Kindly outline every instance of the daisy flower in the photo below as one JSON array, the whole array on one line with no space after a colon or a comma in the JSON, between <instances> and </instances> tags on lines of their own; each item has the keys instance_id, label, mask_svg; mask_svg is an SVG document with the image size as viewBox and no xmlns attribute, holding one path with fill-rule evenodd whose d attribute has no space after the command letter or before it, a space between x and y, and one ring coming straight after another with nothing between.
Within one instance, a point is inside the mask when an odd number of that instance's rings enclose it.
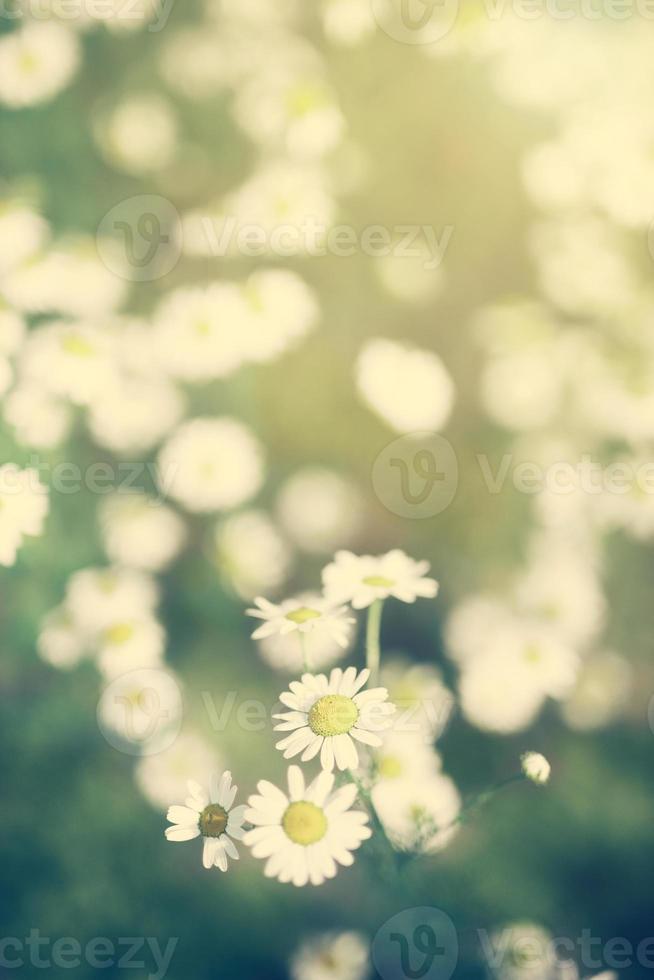
<instances>
[{"instance_id":1,"label":"daisy flower","mask_svg":"<svg viewBox=\"0 0 654 980\"><path fill-rule=\"evenodd\" d=\"M238 861L239 855L232 839L240 840L244 838L243 823L247 807L243 805L232 807L238 788L232 785L231 772L227 771L218 779L212 779L211 788L208 794L198 782L188 781L189 794L184 805L174 805L168 809L167 818L173 825L165 830L165 837L171 841L186 841L200 836L204 838L203 855L203 866L208 869L215 866L224 872L228 867L228 857Z\"/></svg>"},{"instance_id":2,"label":"daisy flower","mask_svg":"<svg viewBox=\"0 0 654 980\"><path fill-rule=\"evenodd\" d=\"M260 639L278 634L283 636L295 631L304 634L316 631L328 635L343 648L347 647L355 620L347 615L345 606L337 606L314 594L304 594L284 601L280 604L275 604L261 597L254 599L256 608L247 609L247 614L264 621L252 634L252 639Z\"/></svg>"},{"instance_id":3,"label":"daisy flower","mask_svg":"<svg viewBox=\"0 0 654 980\"><path fill-rule=\"evenodd\" d=\"M359 763L356 741L375 748L381 746L382 740L378 733L389 728L392 723L390 717L395 711L395 706L387 701L388 693L385 688L375 688L359 692L370 676L370 671L366 669L357 674L356 668L349 667L344 671L340 668L333 668L328 679L325 674L313 675L305 672L300 682L295 681L290 684L290 690L280 695L280 701L291 710L274 716L279 721L274 730L292 732L275 745L288 759L301 753L304 763L319 754L323 770L332 771L335 763L339 770L356 769Z\"/></svg>"},{"instance_id":4,"label":"daisy flower","mask_svg":"<svg viewBox=\"0 0 654 980\"><path fill-rule=\"evenodd\" d=\"M254 827L244 838L254 857L267 859L264 871L265 877L275 877L282 882L292 882L295 886L318 885L337 874L337 865L349 866L353 864L352 851L372 835L367 825L368 817L364 812L350 809L356 797L357 788L351 783L333 792L334 775L323 771L307 788L300 767L290 766L288 772L288 796L270 782L260 781L257 786L260 795L251 795L245 817Z\"/></svg>"},{"instance_id":5,"label":"daisy flower","mask_svg":"<svg viewBox=\"0 0 654 980\"><path fill-rule=\"evenodd\" d=\"M334 603L350 602L355 609L367 608L376 601L391 596L408 603L413 603L417 597L433 598L438 592L438 582L425 576L430 567L427 561L414 561L398 548L380 556L357 556L348 551L337 551L334 561L323 570L323 582L326 598Z\"/></svg>"}]
</instances>

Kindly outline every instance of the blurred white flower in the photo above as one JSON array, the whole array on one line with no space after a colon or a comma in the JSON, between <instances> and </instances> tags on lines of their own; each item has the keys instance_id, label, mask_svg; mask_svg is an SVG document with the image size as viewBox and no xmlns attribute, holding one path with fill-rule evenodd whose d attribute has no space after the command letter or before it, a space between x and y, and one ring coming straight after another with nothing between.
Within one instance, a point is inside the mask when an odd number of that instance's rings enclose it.
<instances>
[{"instance_id":1,"label":"blurred white flower","mask_svg":"<svg viewBox=\"0 0 654 980\"><path fill-rule=\"evenodd\" d=\"M97 398L115 379L115 367L112 355L112 347L105 331L88 324L58 321L48 323L30 332L23 348L19 366L21 377L32 384L41 386L46 392L69 399L76 404L87 404Z\"/></svg>"},{"instance_id":2,"label":"blurred white flower","mask_svg":"<svg viewBox=\"0 0 654 980\"><path fill-rule=\"evenodd\" d=\"M297 274L287 269L275 268L259 270L252 274L242 288L242 294L247 304L246 315L241 323L235 325L244 354L247 360L257 363L271 360L296 343L316 326L319 310L315 294Z\"/></svg>"},{"instance_id":3,"label":"blurred white flower","mask_svg":"<svg viewBox=\"0 0 654 980\"><path fill-rule=\"evenodd\" d=\"M391 297L401 302L418 305L431 301L442 291L446 279L441 265L434 267L435 257L425 241L414 242L408 250L400 238L392 243L388 254L375 257L374 268L381 285Z\"/></svg>"},{"instance_id":4,"label":"blurred white flower","mask_svg":"<svg viewBox=\"0 0 654 980\"><path fill-rule=\"evenodd\" d=\"M151 615L146 614L142 616L126 619L118 619L103 629L98 639L97 652L97 664L104 677L110 680L134 669L154 667L161 663L165 649L166 635L162 625Z\"/></svg>"},{"instance_id":5,"label":"blurred white flower","mask_svg":"<svg viewBox=\"0 0 654 980\"><path fill-rule=\"evenodd\" d=\"M601 631L605 623L607 608L607 601L596 569L585 554L575 547L546 535L532 540L530 564L518 580L515 590L518 608L528 614L541 619L543 623L550 626L566 641L577 648L587 643Z\"/></svg>"},{"instance_id":6,"label":"blurred white flower","mask_svg":"<svg viewBox=\"0 0 654 980\"><path fill-rule=\"evenodd\" d=\"M493 973L502 980L555 980L557 964L556 951L552 935L545 928L530 922L516 922L494 934L491 938L495 961L492 965Z\"/></svg>"},{"instance_id":7,"label":"blurred white flower","mask_svg":"<svg viewBox=\"0 0 654 980\"><path fill-rule=\"evenodd\" d=\"M44 218L34 209L18 201L2 200L0 204L0 275L4 275L36 255L43 247L49 235L48 225ZM6 316L8 311L3 309L2 315Z\"/></svg>"},{"instance_id":8,"label":"blurred white flower","mask_svg":"<svg viewBox=\"0 0 654 980\"><path fill-rule=\"evenodd\" d=\"M438 754L425 739L423 732L404 729L399 719L395 719L392 729L385 734L383 746L374 752L375 772L379 781L393 781L403 779L425 779L438 773L441 768L441 760Z\"/></svg>"},{"instance_id":9,"label":"blurred white flower","mask_svg":"<svg viewBox=\"0 0 654 980\"><path fill-rule=\"evenodd\" d=\"M287 535L299 548L312 553L331 553L339 544L348 543L355 538L362 525L364 516L363 499L356 486L338 473L317 467L307 467L298 470L287 479L278 493L276 511Z\"/></svg>"},{"instance_id":10,"label":"blurred white flower","mask_svg":"<svg viewBox=\"0 0 654 980\"><path fill-rule=\"evenodd\" d=\"M220 572L242 599L251 600L262 592L275 590L283 584L287 577L292 559L292 554L286 542L266 513L259 510L247 510L229 517L216 526L213 537L215 562Z\"/></svg>"},{"instance_id":11,"label":"blurred white flower","mask_svg":"<svg viewBox=\"0 0 654 980\"><path fill-rule=\"evenodd\" d=\"M317 166L303 165L280 161L266 163L238 189L226 196L222 209L223 218L214 229L218 242L228 230L232 247L238 253L239 229L255 227L264 240L264 248L273 255L285 258L306 253L311 248L312 236L307 231L307 222L313 226L320 237L332 224L335 211L335 202L326 173Z\"/></svg>"},{"instance_id":12,"label":"blurred white flower","mask_svg":"<svg viewBox=\"0 0 654 980\"><path fill-rule=\"evenodd\" d=\"M476 656L479 651L484 649L490 637L502 630L510 628L512 613L508 606L492 596L480 594L463 598L452 610L447 620L445 633L447 653L452 659L463 662Z\"/></svg>"},{"instance_id":13,"label":"blurred white flower","mask_svg":"<svg viewBox=\"0 0 654 980\"><path fill-rule=\"evenodd\" d=\"M29 382L16 386L6 397L3 404L4 419L14 430L14 438L21 444L40 449L49 449L60 445L68 435L72 422L72 414L69 406L52 395L37 382Z\"/></svg>"},{"instance_id":14,"label":"blurred white flower","mask_svg":"<svg viewBox=\"0 0 654 980\"><path fill-rule=\"evenodd\" d=\"M96 125L96 138L107 160L116 168L135 175L147 174L164 169L171 161L176 147L178 135L175 115L169 103L156 94L142 94L133 96L112 110L110 114Z\"/></svg>"},{"instance_id":15,"label":"blurred white flower","mask_svg":"<svg viewBox=\"0 0 654 980\"><path fill-rule=\"evenodd\" d=\"M42 534L44 522L49 510L49 501L48 490L40 481L38 471L34 469L22 469L12 462L0 466L0 565L10 566L15 563L17 552L23 543L24 536L38 536Z\"/></svg>"},{"instance_id":16,"label":"blurred white flower","mask_svg":"<svg viewBox=\"0 0 654 980\"><path fill-rule=\"evenodd\" d=\"M165 830L166 839L170 841L184 841L203 836L203 866L207 869L217 867L224 872L228 869L228 859L239 860L239 853L232 840L241 840L244 836L243 824L246 805L233 806L238 788L232 784L231 772L225 771L220 778L213 777L209 793L199 784L193 781L188 782L188 795L184 805L174 805L168 809L167 818L173 825Z\"/></svg>"},{"instance_id":17,"label":"blurred white flower","mask_svg":"<svg viewBox=\"0 0 654 980\"><path fill-rule=\"evenodd\" d=\"M87 420L90 431L96 443L119 453L131 453L149 450L173 429L183 414L185 402L177 388L164 380L133 377L123 377L97 394L90 405Z\"/></svg>"},{"instance_id":18,"label":"blurred white flower","mask_svg":"<svg viewBox=\"0 0 654 980\"><path fill-rule=\"evenodd\" d=\"M394 731L414 734L428 744L441 736L450 719L454 706L454 698L452 693L445 685L440 671L429 664L418 664L398 659L385 659L381 671L381 683L389 690L389 698L397 707L397 716L394 726Z\"/></svg>"},{"instance_id":19,"label":"blurred white flower","mask_svg":"<svg viewBox=\"0 0 654 980\"><path fill-rule=\"evenodd\" d=\"M49 250L31 259L11 272L3 283L3 291L8 300L18 309L31 313L52 313L79 318L101 317L113 312L125 299L128 289L128 276L118 273L127 267L124 254L119 243L104 243L101 250L104 257L111 251L111 261L109 266L100 259L94 239L81 238L54 243Z\"/></svg>"},{"instance_id":20,"label":"blurred white flower","mask_svg":"<svg viewBox=\"0 0 654 980\"><path fill-rule=\"evenodd\" d=\"M366 608L376 601L390 596L411 604L419 597L434 598L438 591L438 582L425 576L430 567L427 561L414 561L398 548L376 558L368 555L359 556L347 551L336 552L334 561L324 568L322 573L325 595L328 600L335 603L350 602L355 609Z\"/></svg>"},{"instance_id":21,"label":"blurred white flower","mask_svg":"<svg viewBox=\"0 0 654 980\"><path fill-rule=\"evenodd\" d=\"M570 219L540 223L532 229L531 240L532 252L538 268L541 286L545 294L552 302L571 315L606 317L609 313L619 311L632 303L637 290L632 264L612 227L596 218Z\"/></svg>"},{"instance_id":22,"label":"blurred white flower","mask_svg":"<svg viewBox=\"0 0 654 980\"><path fill-rule=\"evenodd\" d=\"M534 752L526 752L521 757L521 767L526 778L539 785L545 785L549 780L551 772L551 767L548 761L542 754Z\"/></svg>"},{"instance_id":23,"label":"blurred white flower","mask_svg":"<svg viewBox=\"0 0 654 980\"><path fill-rule=\"evenodd\" d=\"M404 850L420 853L433 853L444 848L456 833L458 828L455 822L460 812L461 802L459 794L453 781L441 772L430 775L421 774L417 779L412 776L380 781L372 789L372 800L387 833L396 846Z\"/></svg>"},{"instance_id":24,"label":"blurred white flower","mask_svg":"<svg viewBox=\"0 0 654 980\"><path fill-rule=\"evenodd\" d=\"M0 38L0 101L12 108L30 106L49 101L68 85L78 68L80 61L80 47L76 34L57 23L30 21L15 31Z\"/></svg>"},{"instance_id":25,"label":"blurred white flower","mask_svg":"<svg viewBox=\"0 0 654 980\"><path fill-rule=\"evenodd\" d=\"M192 512L208 512L234 508L248 501L258 492L265 476L262 449L249 428L235 419L222 417L218 418L196 418L183 424L175 430L163 447L158 458L159 483L162 490Z\"/></svg>"},{"instance_id":26,"label":"blurred white flower","mask_svg":"<svg viewBox=\"0 0 654 980\"><path fill-rule=\"evenodd\" d=\"M62 605L49 612L42 622L37 642L37 649L42 659L58 669L69 669L76 665L88 651L87 640L86 636L80 632L66 606Z\"/></svg>"},{"instance_id":27,"label":"blurred white flower","mask_svg":"<svg viewBox=\"0 0 654 980\"><path fill-rule=\"evenodd\" d=\"M343 659L352 648L355 634L351 633L347 647L343 648L329 632L315 630L304 638L303 644L298 642L298 637L292 633L282 635L276 634L257 640L257 646L261 656L273 669L299 676L304 669L305 653L312 669L324 669ZM314 594L302 594L302 601L310 603L316 598Z\"/></svg>"},{"instance_id":28,"label":"blurred white flower","mask_svg":"<svg viewBox=\"0 0 654 980\"><path fill-rule=\"evenodd\" d=\"M202 382L225 376L241 365L243 357L240 335L241 325L246 318L245 304L237 287L231 283L213 283L208 286L178 289L166 297L156 311L152 339L153 348L166 371L175 377L192 382Z\"/></svg>"},{"instance_id":29,"label":"blurred white flower","mask_svg":"<svg viewBox=\"0 0 654 980\"><path fill-rule=\"evenodd\" d=\"M123 494L117 491L103 499L99 509L99 521L105 550L109 559L114 563L156 573L166 568L175 558L185 543L186 533L184 522L173 510L155 499L140 493Z\"/></svg>"},{"instance_id":30,"label":"blurred white flower","mask_svg":"<svg viewBox=\"0 0 654 980\"><path fill-rule=\"evenodd\" d=\"M577 365L578 378L575 389L576 408L584 424L592 431L608 437L617 437L636 443L654 438L654 354L652 348L644 344L638 344L626 349L615 349L589 345Z\"/></svg>"},{"instance_id":31,"label":"blurred white flower","mask_svg":"<svg viewBox=\"0 0 654 980\"><path fill-rule=\"evenodd\" d=\"M214 96L222 91L232 81L234 72L232 50L223 35L203 24L201 27L178 30L164 46L160 57L159 66L162 75L170 87L189 99L198 100Z\"/></svg>"},{"instance_id":32,"label":"blurred white flower","mask_svg":"<svg viewBox=\"0 0 654 980\"><path fill-rule=\"evenodd\" d=\"M569 694L574 684L579 666L579 659L574 649L564 643L550 630L537 623L517 619L497 632L490 634L469 659L464 662L459 684L462 711L468 721L482 729L504 733L522 730L532 723L547 696L562 700Z\"/></svg>"},{"instance_id":33,"label":"blurred white flower","mask_svg":"<svg viewBox=\"0 0 654 980\"><path fill-rule=\"evenodd\" d=\"M440 430L449 418L454 399L454 386L451 378L439 357L435 353L379 338L367 342L359 355L356 370L357 387L362 398L396 431L406 433L422 430Z\"/></svg>"},{"instance_id":34,"label":"blurred white flower","mask_svg":"<svg viewBox=\"0 0 654 980\"><path fill-rule=\"evenodd\" d=\"M323 0L322 7L322 17L323 27L326 37L335 44L346 46L356 45L372 35L378 26L369 0Z\"/></svg>"},{"instance_id":35,"label":"blurred white flower","mask_svg":"<svg viewBox=\"0 0 654 980\"><path fill-rule=\"evenodd\" d=\"M339 865L348 866L353 864L352 852L371 836L366 812L351 809L357 794L356 786L350 784L333 791L334 775L324 771L307 787L300 767L290 766L288 772L288 795L264 779L257 784L258 794L249 797L245 819L255 826L244 838L254 857L267 859L263 875L301 887L309 883L316 886L335 876Z\"/></svg>"},{"instance_id":36,"label":"blurred white flower","mask_svg":"<svg viewBox=\"0 0 654 980\"><path fill-rule=\"evenodd\" d=\"M131 751L138 750L148 753L158 750L164 737L170 737L181 723L183 706L179 681L171 671L158 667L132 670L110 681L104 688L98 704L97 717L101 731L111 741L114 734L127 743Z\"/></svg>"},{"instance_id":37,"label":"blurred white flower","mask_svg":"<svg viewBox=\"0 0 654 980\"><path fill-rule=\"evenodd\" d=\"M207 773L220 768L219 761L213 747L201 735L188 731L182 731L171 745L159 752L150 754L141 758L136 765L135 778L140 790L153 806L166 811L172 800L184 797L189 781L199 782Z\"/></svg>"},{"instance_id":38,"label":"blurred white flower","mask_svg":"<svg viewBox=\"0 0 654 980\"><path fill-rule=\"evenodd\" d=\"M363 935L355 932L326 933L303 942L293 955L288 969L293 980L365 980L370 971L369 952L369 943Z\"/></svg>"},{"instance_id":39,"label":"blurred white flower","mask_svg":"<svg viewBox=\"0 0 654 980\"><path fill-rule=\"evenodd\" d=\"M109 567L84 569L72 574L67 586L65 605L78 629L91 636L95 636L115 624L136 619L153 612L158 600L158 589L153 578L140 571L125 568Z\"/></svg>"},{"instance_id":40,"label":"blurred white flower","mask_svg":"<svg viewBox=\"0 0 654 980\"><path fill-rule=\"evenodd\" d=\"M601 651L587 656L582 663L575 686L570 695L561 706L561 712L564 719L571 728L578 731L590 731L604 727L615 721L624 714L634 690L634 672L630 663L623 657L610 651Z\"/></svg>"},{"instance_id":41,"label":"blurred white flower","mask_svg":"<svg viewBox=\"0 0 654 980\"><path fill-rule=\"evenodd\" d=\"M276 151L300 158L318 157L334 149L344 134L345 122L334 95L326 81L310 67L299 70L295 67L275 65L256 74L239 89L234 109L237 122L253 141L262 145L269 151Z\"/></svg>"}]
</instances>

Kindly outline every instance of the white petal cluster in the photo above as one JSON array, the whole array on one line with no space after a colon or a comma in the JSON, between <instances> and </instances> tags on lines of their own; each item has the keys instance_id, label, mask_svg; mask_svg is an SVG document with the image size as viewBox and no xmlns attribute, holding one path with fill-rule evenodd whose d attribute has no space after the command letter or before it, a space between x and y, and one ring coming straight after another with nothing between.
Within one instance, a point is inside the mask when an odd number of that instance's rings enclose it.
<instances>
[{"instance_id":1,"label":"white petal cluster","mask_svg":"<svg viewBox=\"0 0 654 980\"><path fill-rule=\"evenodd\" d=\"M287 578L292 562L292 551L272 520L264 511L252 509L238 512L222 521L215 528L213 538L213 552L216 565L222 579L244 600L254 600L261 592L278 590Z\"/></svg>"},{"instance_id":2,"label":"white petal cluster","mask_svg":"<svg viewBox=\"0 0 654 980\"><path fill-rule=\"evenodd\" d=\"M356 787L350 784L334 791L334 775L323 770L307 787L301 770L295 765L288 769L288 792L284 792L271 783L263 780L258 783L258 794L249 797L245 818L255 827L245 835L245 842L251 849L254 857L267 860L263 874L300 887L307 884L318 885L335 876L339 865L347 867L353 863L352 852L371 836L367 815L361 811L352 809L357 793Z\"/></svg>"},{"instance_id":3,"label":"white petal cluster","mask_svg":"<svg viewBox=\"0 0 654 980\"><path fill-rule=\"evenodd\" d=\"M33 21L0 38L0 102L13 109L36 105L50 101L70 83L79 66L80 60L79 42L74 32L57 23Z\"/></svg>"},{"instance_id":4,"label":"white petal cluster","mask_svg":"<svg viewBox=\"0 0 654 980\"><path fill-rule=\"evenodd\" d=\"M48 489L40 480L38 471L31 469L22 469L11 462L0 466L0 565L9 566L14 564L25 537L37 537L42 534L44 522L49 510L49 500Z\"/></svg>"},{"instance_id":5,"label":"white petal cluster","mask_svg":"<svg viewBox=\"0 0 654 980\"><path fill-rule=\"evenodd\" d=\"M379 557L355 555L347 551L337 552L334 561L323 570L323 584L326 598L334 603L350 602L355 610L366 608L376 601L385 599L391 596L407 603L413 603L418 597L433 598L437 593L439 584L426 576L430 564L425 561L416 562L398 548Z\"/></svg>"},{"instance_id":6,"label":"white petal cluster","mask_svg":"<svg viewBox=\"0 0 654 980\"><path fill-rule=\"evenodd\" d=\"M258 492L264 477L263 453L259 442L247 426L231 417L196 418L181 425L171 434L161 450L158 459L158 477L161 490L191 512L211 512L231 509L247 502Z\"/></svg>"},{"instance_id":7,"label":"white petal cluster","mask_svg":"<svg viewBox=\"0 0 654 980\"><path fill-rule=\"evenodd\" d=\"M439 431L447 423L454 403L455 389L449 373L438 356L433 352L410 347L390 340L378 338L368 342L360 353L357 364L357 385L362 399L397 432Z\"/></svg>"},{"instance_id":8,"label":"white petal cluster","mask_svg":"<svg viewBox=\"0 0 654 980\"><path fill-rule=\"evenodd\" d=\"M300 548L311 553L323 554L332 552L339 543L352 541L363 526L364 512L362 497L356 486L336 472L318 467L307 467L294 472L282 486L278 494L276 508L279 519L288 537Z\"/></svg>"},{"instance_id":9,"label":"white petal cluster","mask_svg":"<svg viewBox=\"0 0 654 980\"><path fill-rule=\"evenodd\" d=\"M273 716L280 721L275 727L275 731L292 732L275 744L287 759L301 754L303 763L319 755L322 768L330 773L335 766L340 770L357 769L359 765L358 745L378 747L383 743L382 734L390 727L396 707L387 700L388 694L385 688L362 689L369 679L369 670L358 672L353 666L344 670L334 667L329 676L303 674L301 680L292 682L289 691L280 695L280 700L289 710Z\"/></svg>"},{"instance_id":10,"label":"white petal cluster","mask_svg":"<svg viewBox=\"0 0 654 980\"><path fill-rule=\"evenodd\" d=\"M369 944L364 936L355 932L349 931L338 933L330 933L311 938L303 943L294 953L289 967L292 980L365 980L370 968L369 961Z\"/></svg>"},{"instance_id":11,"label":"white petal cluster","mask_svg":"<svg viewBox=\"0 0 654 980\"><path fill-rule=\"evenodd\" d=\"M167 634L155 615L159 594L155 581L142 571L116 566L105 568L90 568L75 572L68 582L64 602L45 618L38 642L39 652L43 659L60 668L70 668L84 656L93 656L104 678L111 681L130 672L162 667Z\"/></svg>"},{"instance_id":12,"label":"white petal cluster","mask_svg":"<svg viewBox=\"0 0 654 980\"><path fill-rule=\"evenodd\" d=\"M199 836L203 838L202 862L206 870L216 866L223 872L227 871L229 860L239 860L239 853L233 841L244 839L243 821L246 809L245 805L233 806L238 788L232 784L231 772L227 771L219 778L214 778L208 792L198 783L189 780L187 797L184 805L173 805L168 809L167 818L173 825L165 830L166 840L176 842L189 840Z\"/></svg>"}]
</instances>

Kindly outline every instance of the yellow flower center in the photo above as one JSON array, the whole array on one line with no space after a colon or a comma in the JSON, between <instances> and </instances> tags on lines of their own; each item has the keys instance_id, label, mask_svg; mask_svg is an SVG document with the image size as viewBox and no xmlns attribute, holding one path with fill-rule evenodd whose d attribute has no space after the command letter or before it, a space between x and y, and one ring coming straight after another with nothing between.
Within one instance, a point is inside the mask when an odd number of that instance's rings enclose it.
<instances>
[{"instance_id":1,"label":"yellow flower center","mask_svg":"<svg viewBox=\"0 0 654 980\"><path fill-rule=\"evenodd\" d=\"M397 757L391 756L384 756L379 760L378 767L379 776L389 779L399 778L402 774L403 769L401 761Z\"/></svg>"},{"instance_id":2,"label":"yellow flower center","mask_svg":"<svg viewBox=\"0 0 654 980\"><path fill-rule=\"evenodd\" d=\"M287 103L290 114L295 117L302 117L317 109L328 105L328 101L324 92L317 87L308 84L298 86L290 92L287 98Z\"/></svg>"},{"instance_id":3,"label":"yellow flower center","mask_svg":"<svg viewBox=\"0 0 654 980\"><path fill-rule=\"evenodd\" d=\"M107 642L114 645L121 645L126 643L131 639L134 634L134 627L129 623L121 623L113 626L107 629L105 635Z\"/></svg>"},{"instance_id":4,"label":"yellow flower center","mask_svg":"<svg viewBox=\"0 0 654 980\"><path fill-rule=\"evenodd\" d=\"M321 613L308 607L300 607L286 614L286 618L292 622L301 625L314 619L320 618Z\"/></svg>"},{"instance_id":5,"label":"yellow flower center","mask_svg":"<svg viewBox=\"0 0 654 980\"><path fill-rule=\"evenodd\" d=\"M62 345L63 349L66 353L81 357L88 357L94 353L94 349L90 343L84 338L77 334L71 333L62 339Z\"/></svg>"},{"instance_id":6,"label":"yellow flower center","mask_svg":"<svg viewBox=\"0 0 654 980\"><path fill-rule=\"evenodd\" d=\"M363 583L370 586L384 588L390 588L395 584L393 580L380 576L368 576L363 579Z\"/></svg>"},{"instance_id":7,"label":"yellow flower center","mask_svg":"<svg viewBox=\"0 0 654 980\"><path fill-rule=\"evenodd\" d=\"M289 839L294 843L304 846L308 846L321 840L326 834L328 825L324 812L314 804L306 801L291 803L284 813L282 820L282 826Z\"/></svg>"},{"instance_id":8,"label":"yellow flower center","mask_svg":"<svg viewBox=\"0 0 654 980\"><path fill-rule=\"evenodd\" d=\"M315 734L325 737L330 737L348 733L357 721L359 714L358 708L351 699L342 695L327 695L316 701L309 712L308 721L310 728Z\"/></svg>"},{"instance_id":9,"label":"yellow flower center","mask_svg":"<svg viewBox=\"0 0 654 980\"><path fill-rule=\"evenodd\" d=\"M530 645L525 651L524 657L527 662L531 664L538 664L542 659L542 654L539 648L535 645Z\"/></svg>"},{"instance_id":10,"label":"yellow flower center","mask_svg":"<svg viewBox=\"0 0 654 980\"><path fill-rule=\"evenodd\" d=\"M199 824L200 830L203 836L208 837L218 838L225 832L228 821L228 815L224 808L216 804L210 804L200 813Z\"/></svg>"}]
</instances>

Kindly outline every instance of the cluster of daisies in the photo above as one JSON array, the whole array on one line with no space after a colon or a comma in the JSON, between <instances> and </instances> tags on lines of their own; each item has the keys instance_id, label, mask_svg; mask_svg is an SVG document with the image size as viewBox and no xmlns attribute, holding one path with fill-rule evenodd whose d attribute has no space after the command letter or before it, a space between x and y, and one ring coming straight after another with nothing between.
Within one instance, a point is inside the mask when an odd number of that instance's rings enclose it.
<instances>
[{"instance_id":1,"label":"cluster of daisies","mask_svg":"<svg viewBox=\"0 0 654 980\"><path fill-rule=\"evenodd\" d=\"M305 672L278 697L285 710L275 715L275 731L283 735L275 745L285 759L298 759L302 765L317 760L320 772L309 779L298 764L289 766L284 788L262 779L245 805L234 806L237 793L228 770L206 790L196 781L189 781L186 803L169 807L166 837L174 842L203 837L203 865L227 870L228 858L239 858L235 842L242 839L254 857L265 861L264 874L297 886L318 885L335 876L339 867L353 864L353 852L377 829L394 849L430 853L443 847L457 829L461 803L453 782L440 771L440 760L432 746L436 731L433 718L411 725L398 723L398 708L389 698L388 688L378 685L381 612L385 601L392 597L408 603L436 596L438 584L426 575L429 567L396 549L380 557L360 556L342 550L323 570L323 592L318 598L297 598L276 604L259 597L247 614L261 621L253 637L294 635L305 664ZM323 633L344 647L356 622L352 610L368 609L366 653L369 665L364 669L334 667L328 675L311 670L312 642ZM547 782L550 767L543 757L530 752L523 759L523 774L537 783Z\"/></svg>"}]
</instances>

